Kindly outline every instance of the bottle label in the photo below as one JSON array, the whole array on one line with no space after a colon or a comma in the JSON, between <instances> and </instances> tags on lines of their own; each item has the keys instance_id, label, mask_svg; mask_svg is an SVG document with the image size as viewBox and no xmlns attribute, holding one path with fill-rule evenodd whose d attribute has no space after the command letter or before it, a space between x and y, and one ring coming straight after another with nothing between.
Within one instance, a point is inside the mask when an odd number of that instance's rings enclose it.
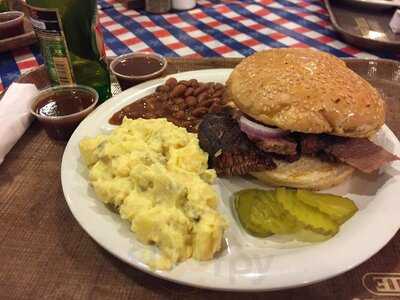
<instances>
[{"instance_id":1,"label":"bottle label","mask_svg":"<svg viewBox=\"0 0 400 300\"><path fill-rule=\"evenodd\" d=\"M68 48L63 30L61 18L57 9L45 9L34 7L28 5L28 7L32 24L39 41L48 71L50 79L53 83L61 85L66 84L71 84L75 83L71 60L69 55Z\"/></svg>"}]
</instances>

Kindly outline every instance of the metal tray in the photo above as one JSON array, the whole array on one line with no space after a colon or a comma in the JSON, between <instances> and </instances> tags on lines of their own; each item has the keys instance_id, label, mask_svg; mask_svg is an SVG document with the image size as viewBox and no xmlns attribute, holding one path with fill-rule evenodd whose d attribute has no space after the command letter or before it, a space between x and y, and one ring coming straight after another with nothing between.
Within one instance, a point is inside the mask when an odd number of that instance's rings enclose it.
<instances>
[{"instance_id":1,"label":"metal tray","mask_svg":"<svg viewBox=\"0 0 400 300\"><path fill-rule=\"evenodd\" d=\"M396 52L400 51L400 35L393 33L389 26L389 23L396 9L391 7L376 9L366 7L357 3L353 4L347 1L329 0L325 0L325 4L330 16L331 21L333 26L345 41L360 48L375 51L392 52Z\"/></svg>"},{"instance_id":2,"label":"metal tray","mask_svg":"<svg viewBox=\"0 0 400 300\"><path fill-rule=\"evenodd\" d=\"M358 4L371 7L371 8L375 8L377 9L380 7L400 7L400 0L343 0L351 3Z\"/></svg>"}]
</instances>

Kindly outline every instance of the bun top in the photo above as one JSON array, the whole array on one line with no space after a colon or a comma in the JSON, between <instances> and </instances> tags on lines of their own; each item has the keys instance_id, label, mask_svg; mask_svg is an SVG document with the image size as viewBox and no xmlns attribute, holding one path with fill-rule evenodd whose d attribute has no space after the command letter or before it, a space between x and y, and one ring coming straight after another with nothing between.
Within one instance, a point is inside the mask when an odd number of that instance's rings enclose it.
<instances>
[{"instance_id":1,"label":"bun top","mask_svg":"<svg viewBox=\"0 0 400 300\"><path fill-rule=\"evenodd\" d=\"M281 48L257 53L244 59L232 72L227 82L227 99L234 102L241 111L262 123L292 131L311 133L326 133L334 135L353 137L366 137L375 133L384 123L384 103L376 89L371 86L368 82L349 69L343 61L329 54L309 49Z\"/></svg>"}]
</instances>

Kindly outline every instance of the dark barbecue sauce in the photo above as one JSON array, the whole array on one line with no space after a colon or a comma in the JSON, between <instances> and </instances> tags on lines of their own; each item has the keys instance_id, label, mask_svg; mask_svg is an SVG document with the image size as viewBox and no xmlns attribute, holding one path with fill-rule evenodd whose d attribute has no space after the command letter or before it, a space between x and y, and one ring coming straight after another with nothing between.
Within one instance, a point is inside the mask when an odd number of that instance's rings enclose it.
<instances>
[{"instance_id":1,"label":"dark barbecue sauce","mask_svg":"<svg viewBox=\"0 0 400 300\"><path fill-rule=\"evenodd\" d=\"M114 69L117 73L128 76L143 76L151 74L156 72L160 70L163 66L163 62L152 57L148 57L144 56L145 57L131 57L121 61L115 65Z\"/></svg>"},{"instance_id":2,"label":"dark barbecue sauce","mask_svg":"<svg viewBox=\"0 0 400 300\"><path fill-rule=\"evenodd\" d=\"M86 117L91 111L83 112L83 111L91 106L95 101L94 95L79 91L66 91L64 92L57 92L46 95L43 98L39 100L34 108L35 113L39 115L39 119L49 136L58 140L66 140L73 132L82 119Z\"/></svg>"},{"instance_id":3,"label":"dark barbecue sauce","mask_svg":"<svg viewBox=\"0 0 400 300\"><path fill-rule=\"evenodd\" d=\"M44 116L50 117L63 116L70 115L82 111L90 106L94 101L93 96L77 91L71 93L56 93L52 94L38 102L35 110L37 114Z\"/></svg>"}]
</instances>

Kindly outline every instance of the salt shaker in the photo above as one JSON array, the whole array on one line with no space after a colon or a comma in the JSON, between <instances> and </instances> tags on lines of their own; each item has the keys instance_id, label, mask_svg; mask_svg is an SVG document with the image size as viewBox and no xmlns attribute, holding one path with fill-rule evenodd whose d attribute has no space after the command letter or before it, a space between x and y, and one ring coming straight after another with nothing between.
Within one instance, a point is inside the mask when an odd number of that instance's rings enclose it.
<instances>
[{"instance_id":1,"label":"salt shaker","mask_svg":"<svg viewBox=\"0 0 400 300\"><path fill-rule=\"evenodd\" d=\"M151 13L160 14L165 13L171 10L171 0L146 0L145 5L146 12L147 11Z\"/></svg>"},{"instance_id":2,"label":"salt shaker","mask_svg":"<svg viewBox=\"0 0 400 300\"><path fill-rule=\"evenodd\" d=\"M196 0L172 0L172 8L176 10L188 10L194 8L196 5Z\"/></svg>"}]
</instances>

